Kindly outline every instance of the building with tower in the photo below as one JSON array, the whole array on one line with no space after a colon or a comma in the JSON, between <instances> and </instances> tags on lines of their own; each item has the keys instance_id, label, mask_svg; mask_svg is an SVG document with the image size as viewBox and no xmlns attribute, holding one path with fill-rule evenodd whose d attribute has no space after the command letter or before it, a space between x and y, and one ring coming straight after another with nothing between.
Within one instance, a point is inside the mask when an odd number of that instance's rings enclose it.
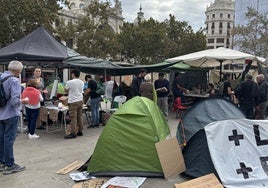
<instances>
[{"instance_id":1,"label":"building with tower","mask_svg":"<svg viewBox=\"0 0 268 188\"><path fill-rule=\"evenodd\" d=\"M63 9L59 12L62 18L64 19L66 23L70 22L75 23L78 18L78 17L83 16L86 14L84 8L88 7L92 1L93 0L69 0L70 5L70 9ZM115 15L109 18L108 23L108 24L116 34L120 32L120 27L124 25L123 24L124 19L122 15L122 9L121 2L118 0L114 0L114 6L112 7L111 8L115 14Z\"/></svg>"},{"instance_id":2,"label":"building with tower","mask_svg":"<svg viewBox=\"0 0 268 188\"><path fill-rule=\"evenodd\" d=\"M216 0L207 7L205 12L206 18L205 22L206 26L206 32L207 48L210 49L221 47L230 48L234 47L233 46L233 38L231 34L231 31L234 26L235 12L235 4L234 0Z\"/></svg>"},{"instance_id":3,"label":"building with tower","mask_svg":"<svg viewBox=\"0 0 268 188\"><path fill-rule=\"evenodd\" d=\"M137 18L135 18L134 23L133 21L134 25L136 25L140 22L141 22L145 21L144 14L142 11L142 5L140 5L140 9L139 10L141 11L137 12Z\"/></svg>"}]
</instances>

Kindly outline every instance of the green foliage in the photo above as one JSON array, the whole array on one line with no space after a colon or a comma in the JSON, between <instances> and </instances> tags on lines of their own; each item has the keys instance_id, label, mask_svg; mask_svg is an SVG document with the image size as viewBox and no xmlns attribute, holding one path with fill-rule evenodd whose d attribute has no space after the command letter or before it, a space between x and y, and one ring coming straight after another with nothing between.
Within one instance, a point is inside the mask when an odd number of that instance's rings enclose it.
<instances>
[{"instance_id":1,"label":"green foliage","mask_svg":"<svg viewBox=\"0 0 268 188\"><path fill-rule=\"evenodd\" d=\"M239 25L233 29L234 39L234 45L235 47L239 47L241 51L259 56L266 57L268 57L268 12L262 13L259 12L252 8L248 8L248 11L246 12L246 16L248 20L248 24L243 26Z\"/></svg>"},{"instance_id":2,"label":"green foliage","mask_svg":"<svg viewBox=\"0 0 268 188\"><path fill-rule=\"evenodd\" d=\"M44 26L47 29L52 32L53 30L52 24L53 24L58 15L58 11L60 7L56 0L18 0L20 1L14 0L0 0L1 5L0 8L0 24L1 28L0 33L0 47L3 47L23 37L31 32L40 26Z\"/></svg>"},{"instance_id":3,"label":"green foliage","mask_svg":"<svg viewBox=\"0 0 268 188\"><path fill-rule=\"evenodd\" d=\"M185 54L196 51L206 49L206 43L205 36L201 30L195 33L193 31L191 27L187 22L182 22L175 20L174 16L170 15L170 19L160 23L157 21L150 18L148 21L140 22L136 25L129 23L125 23L119 36L119 40L123 47L121 53L128 61L133 61L137 64L151 64L163 61L165 59L176 56Z\"/></svg>"},{"instance_id":4,"label":"green foliage","mask_svg":"<svg viewBox=\"0 0 268 188\"><path fill-rule=\"evenodd\" d=\"M176 56L185 54L196 51L205 49L206 46L205 37L202 30L195 33L190 25L186 22L177 21L174 16L170 15L166 21L160 22L151 18L146 21L142 21L135 25L131 23L124 23L119 34L115 33L109 25L109 18L116 16L109 0L105 1L93 0L91 4L85 8L86 15L78 18L67 23L62 19L60 19L58 11L61 9L57 0L0 0L0 24L1 28L0 33L0 47L5 46L23 37L40 26L43 26L62 40L73 43L76 51L86 56L100 58L109 58L115 61L119 60L130 61L139 64L151 64L163 61L165 59ZM69 4L69 1L61 0L62 3ZM56 28L52 27L55 23Z\"/></svg>"}]
</instances>

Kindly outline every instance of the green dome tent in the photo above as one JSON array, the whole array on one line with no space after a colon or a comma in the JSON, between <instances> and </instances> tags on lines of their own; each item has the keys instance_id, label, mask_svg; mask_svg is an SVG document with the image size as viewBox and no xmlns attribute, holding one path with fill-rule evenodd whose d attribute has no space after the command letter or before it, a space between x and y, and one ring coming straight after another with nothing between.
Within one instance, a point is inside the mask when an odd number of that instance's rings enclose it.
<instances>
[{"instance_id":1,"label":"green dome tent","mask_svg":"<svg viewBox=\"0 0 268 188\"><path fill-rule=\"evenodd\" d=\"M169 127L165 118L161 111L155 103L149 99L142 97L134 97L122 105L110 118L98 140L94 152L89 161L87 170L90 175L99 176L136 176L159 177L163 177L163 171L156 150L155 143L165 140L169 136L170 132Z\"/></svg>"}]
</instances>

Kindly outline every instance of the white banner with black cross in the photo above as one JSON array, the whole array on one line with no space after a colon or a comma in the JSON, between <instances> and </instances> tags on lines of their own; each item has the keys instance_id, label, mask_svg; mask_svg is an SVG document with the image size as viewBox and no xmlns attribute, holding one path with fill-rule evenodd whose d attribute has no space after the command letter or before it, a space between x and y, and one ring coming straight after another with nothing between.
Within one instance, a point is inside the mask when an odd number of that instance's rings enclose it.
<instances>
[{"instance_id":1,"label":"white banner with black cross","mask_svg":"<svg viewBox=\"0 0 268 188\"><path fill-rule=\"evenodd\" d=\"M268 120L259 120L237 119L232 119L230 120L219 121L208 124L205 128L208 146L213 163L223 185L227 188L253 188L268 187Z\"/></svg>"}]
</instances>

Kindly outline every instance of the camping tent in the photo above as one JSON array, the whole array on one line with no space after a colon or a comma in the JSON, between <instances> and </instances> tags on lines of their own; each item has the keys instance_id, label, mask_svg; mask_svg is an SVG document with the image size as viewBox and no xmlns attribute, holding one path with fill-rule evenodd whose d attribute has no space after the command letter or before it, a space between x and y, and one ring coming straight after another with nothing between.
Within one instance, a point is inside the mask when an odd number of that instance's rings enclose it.
<instances>
[{"instance_id":1,"label":"camping tent","mask_svg":"<svg viewBox=\"0 0 268 188\"><path fill-rule=\"evenodd\" d=\"M111 116L98 140L94 151L89 161L87 170L91 175L98 176L135 176L158 177L163 177L163 171L156 150L155 143L165 140L169 136L170 132L168 125L164 116L161 111L155 103L149 99L142 97L134 97L125 103Z\"/></svg>"},{"instance_id":2,"label":"camping tent","mask_svg":"<svg viewBox=\"0 0 268 188\"><path fill-rule=\"evenodd\" d=\"M232 119L213 122L205 126L205 130L209 151L213 164L222 183L227 188L253 188L268 187L268 180L267 176L268 168L267 161L268 163L268 135L267 120Z\"/></svg>"},{"instance_id":3,"label":"camping tent","mask_svg":"<svg viewBox=\"0 0 268 188\"><path fill-rule=\"evenodd\" d=\"M177 132L177 138L180 143L186 145L183 150L183 154L185 162L186 168L185 174L195 177L199 177L211 173L217 174L215 170L214 166L211 160L204 129L205 126L212 122L228 119L246 118L245 117L238 107L229 101L224 99L218 98L211 98L209 99L203 100L195 104L185 112L179 124Z\"/></svg>"}]
</instances>

